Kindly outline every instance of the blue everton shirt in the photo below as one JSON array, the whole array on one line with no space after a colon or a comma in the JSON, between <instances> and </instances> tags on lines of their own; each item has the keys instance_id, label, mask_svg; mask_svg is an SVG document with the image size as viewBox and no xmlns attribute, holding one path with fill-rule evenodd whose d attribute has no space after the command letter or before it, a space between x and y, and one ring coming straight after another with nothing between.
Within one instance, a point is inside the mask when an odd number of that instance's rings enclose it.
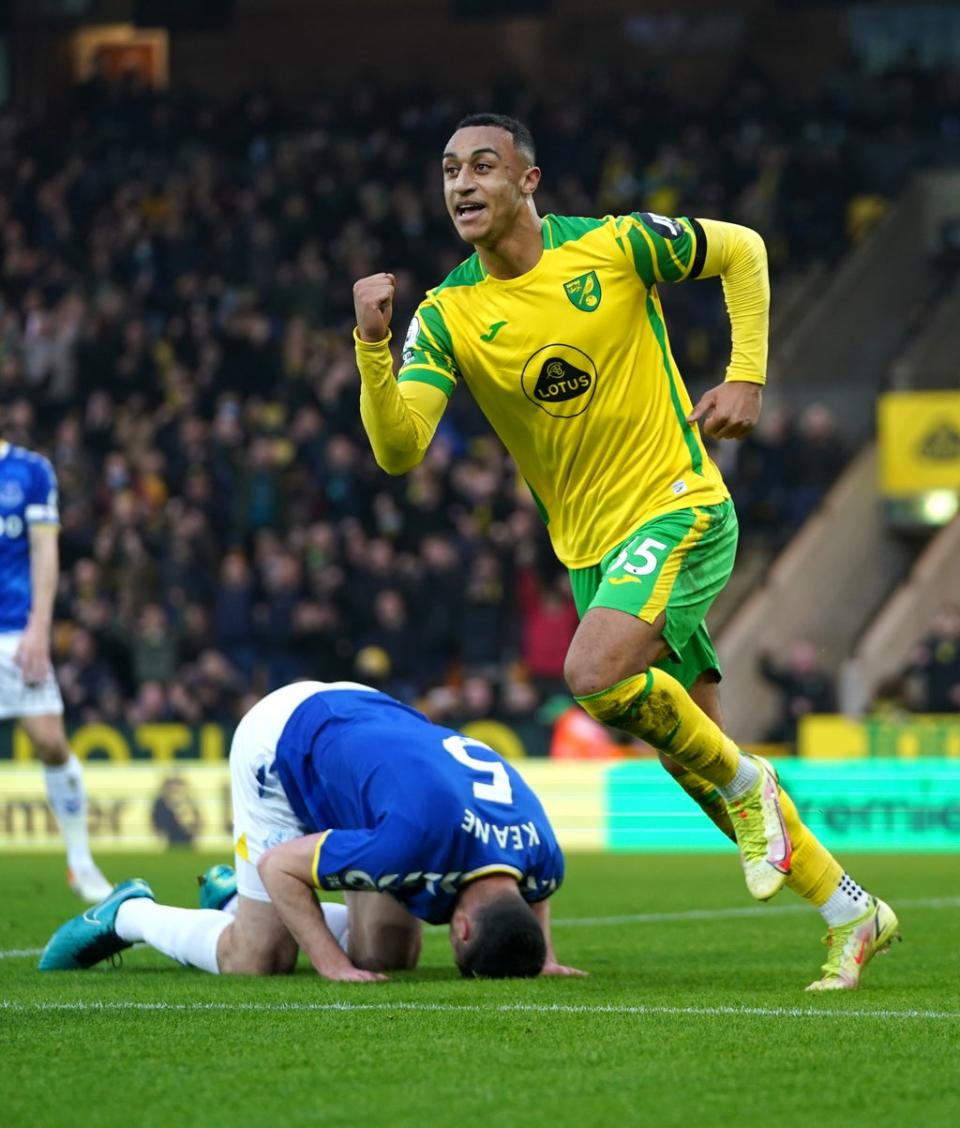
<instances>
[{"instance_id":1,"label":"blue everton shirt","mask_svg":"<svg viewBox=\"0 0 960 1128\"><path fill-rule=\"evenodd\" d=\"M56 480L51 464L39 454L0 442L0 632L22 631L27 623L32 601L28 529L32 524L59 524Z\"/></svg>"},{"instance_id":2,"label":"blue everton shirt","mask_svg":"<svg viewBox=\"0 0 960 1128\"><path fill-rule=\"evenodd\" d=\"M294 812L311 831L326 832L314 856L314 883L324 889L389 892L417 917L436 924L450 921L459 888L477 877L500 872L515 877L526 901L541 901L557 889L563 878L563 856L541 803L513 767L486 745L428 721L423 715L384 694L370 690L339 689L317 692L295 708L277 745L276 770Z\"/></svg>"}]
</instances>

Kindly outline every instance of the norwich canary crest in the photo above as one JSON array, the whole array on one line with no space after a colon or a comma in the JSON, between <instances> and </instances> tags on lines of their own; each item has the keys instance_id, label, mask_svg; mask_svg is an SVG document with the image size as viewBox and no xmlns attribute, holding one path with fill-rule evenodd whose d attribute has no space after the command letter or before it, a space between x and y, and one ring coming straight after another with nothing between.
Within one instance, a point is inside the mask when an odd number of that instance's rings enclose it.
<instances>
[{"instance_id":1,"label":"norwich canary crest","mask_svg":"<svg viewBox=\"0 0 960 1128\"><path fill-rule=\"evenodd\" d=\"M592 312L599 306L602 296L601 284L595 270L591 270L587 273L564 283L564 289L571 303L577 308L585 312Z\"/></svg>"}]
</instances>

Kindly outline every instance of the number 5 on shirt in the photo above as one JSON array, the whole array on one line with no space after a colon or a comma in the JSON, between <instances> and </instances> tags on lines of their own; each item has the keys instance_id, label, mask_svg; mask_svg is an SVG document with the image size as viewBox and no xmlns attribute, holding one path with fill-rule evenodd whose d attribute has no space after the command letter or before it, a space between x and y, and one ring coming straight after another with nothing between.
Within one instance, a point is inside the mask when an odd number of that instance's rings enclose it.
<instances>
[{"instance_id":1,"label":"number 5 on shirt","mask_svg":"<svg viewBox=\"0 0 960 1128\"><path fill-rule=\"evenodd\" d=\"M473 791L476 799L507 805L513 805L513 795L509 776L503 764L498 760L482 760L472 757L467 751L467 746L479 748L492 752L490 748L479 741L458 735L452 735L443 740L443 747L458 761L473 771L489 775L492 782L474 782Z\"/></svg>"}]
</instances>

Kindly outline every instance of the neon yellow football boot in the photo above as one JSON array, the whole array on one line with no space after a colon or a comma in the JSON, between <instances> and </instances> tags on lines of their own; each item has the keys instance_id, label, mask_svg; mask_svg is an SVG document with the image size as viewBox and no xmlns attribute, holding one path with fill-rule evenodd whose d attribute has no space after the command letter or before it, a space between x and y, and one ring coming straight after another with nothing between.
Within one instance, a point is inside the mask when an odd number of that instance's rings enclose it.
<instances>
[{"instance_id":1,"label":"neon yellow football boot","mask_svg":"<svg viewBox=\"0 0 960 1128\"><path fill-rule=\"evenodd\" d=\"M806 991L851 990L858 986L863 971L874 955L888 950L894 941L901 941L898 918L890 907L878 898L872 897L870 906L864 914L847 924L830 928L823 940L828 947L828 958L822 969L823 977L807 986Z\"/></svg>"},{"instance_id":2,"label":"neon yellow football boot","mask_svg":"<svg viewBox=\"0 0 960 1128\"><path fill-rule=\"evenodd\" d=\"M754 899L765 901L774 896L782 887L789 873L792 859L792 846L780 804L778 778L771 764L759 757L751 757L761 769L757 781L747 794L726 804L736 837L747 887Z\"/></svg>"}]
</instances>

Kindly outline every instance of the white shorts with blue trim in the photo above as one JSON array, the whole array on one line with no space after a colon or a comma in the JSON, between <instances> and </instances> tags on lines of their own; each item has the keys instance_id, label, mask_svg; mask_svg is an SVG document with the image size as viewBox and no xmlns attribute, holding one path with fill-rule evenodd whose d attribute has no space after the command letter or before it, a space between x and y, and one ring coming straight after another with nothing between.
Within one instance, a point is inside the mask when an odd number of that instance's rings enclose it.
<instances>
[{"instance_id":1,"label":"white shorts with blue trim","mask_svg":"<svg viewBox=\"0 0 960 1128\"><path fill-rule=\"evenodd\" d=\"M263 902L269 902L270 898L260 879L257 869L258 860L271 847L312 832L299 821L288 800L275 769L276 750L280 737L292 714L305 700L318 692L341 689L370 690L367 686L349 682L326 683L307 681L285 686L269 694L250 709L239 723L232 740L230 755L230 767L237 890L240 895Z\"/></svg>"}]
</instances>

